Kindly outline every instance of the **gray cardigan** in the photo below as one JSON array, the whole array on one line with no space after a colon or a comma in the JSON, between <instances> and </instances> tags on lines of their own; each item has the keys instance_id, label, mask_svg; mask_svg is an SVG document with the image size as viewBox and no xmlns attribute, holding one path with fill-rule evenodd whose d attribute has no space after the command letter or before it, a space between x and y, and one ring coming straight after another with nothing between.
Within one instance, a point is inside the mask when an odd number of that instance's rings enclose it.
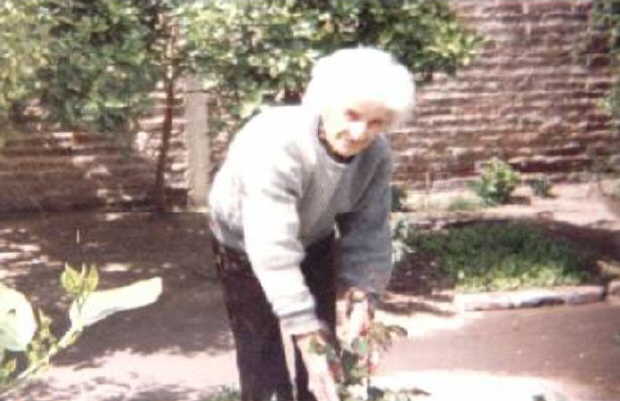
<instances>
[{"instance_id":1,"label":"gray cardigan","mask_svg":"<svg viewBox=\"0 0 620 401\"><path fill-rule=\"evenodd\" d=\"M221 243L247 253L255 273L284 329L290 334L299 334L319 329L321 325L314 312L315 302L304 281L300 268L305 248L329 235L336 228L340 238L342 254L339 279L346 286L354 286L376 293L385 289L391 273L391 244L389 227L391 163L391 153L388 141L382 134L365 150L348 163L338 163L325 150L318 137L318 117L302 106L287 106L271 108L252 119L235 137L231 144L225 161L215 177L209 197L210 222L213 233Z\"/></svg>"}]
</instances>

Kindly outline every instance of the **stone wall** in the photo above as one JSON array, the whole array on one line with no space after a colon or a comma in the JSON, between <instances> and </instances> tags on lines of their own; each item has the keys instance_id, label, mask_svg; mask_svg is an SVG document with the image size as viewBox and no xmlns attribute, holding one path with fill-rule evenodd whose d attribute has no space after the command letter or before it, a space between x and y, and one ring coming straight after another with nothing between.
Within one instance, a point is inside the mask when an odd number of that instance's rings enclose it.
<instances>
[{"instance_id":1,"label":"stone wall","mask_svg":"<svg viewBox=\"0 0 620 401\"><path fill-rule=\"evenodd\" d=\"M431 84L419 88L417 109L412 126L392 136L397 160L396 180L412 188L420 188L432 183L435 189L460 184L465 179L474 175L482 162L493 156L501 157L526 174L538 172L546 173L556 180L567 180L588 169L592 161L591 152L612 152L613 138L609 118L596 104L607 94L611 81L609 62L603 40L589 36L588 23L593 1L579 0L451 0L461 19L488 40L473 63L457 73L455 77L436 76Z\"/></svg>"}]
</instances>

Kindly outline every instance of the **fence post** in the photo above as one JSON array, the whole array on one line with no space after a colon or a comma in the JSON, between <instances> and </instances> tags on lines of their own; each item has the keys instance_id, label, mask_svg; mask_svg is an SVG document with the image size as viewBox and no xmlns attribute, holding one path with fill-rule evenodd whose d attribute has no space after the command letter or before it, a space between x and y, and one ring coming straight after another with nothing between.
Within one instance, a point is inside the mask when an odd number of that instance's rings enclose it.
<instances>
[{"instance_id":1,"label":"fence post","mask_svg":"<svg viewBox=\"0 0 620 401\"><path fill-rule=\"evenodd\" d=\"M209 188L210 154L210 141L208 136L207 123L207 95L200 82L196 77L189 77L185 79L185 115L186 127L185 132L188 150L188 209L198 211L206 209L207 205L207 196Z\"/></svg>"}]
</instances>

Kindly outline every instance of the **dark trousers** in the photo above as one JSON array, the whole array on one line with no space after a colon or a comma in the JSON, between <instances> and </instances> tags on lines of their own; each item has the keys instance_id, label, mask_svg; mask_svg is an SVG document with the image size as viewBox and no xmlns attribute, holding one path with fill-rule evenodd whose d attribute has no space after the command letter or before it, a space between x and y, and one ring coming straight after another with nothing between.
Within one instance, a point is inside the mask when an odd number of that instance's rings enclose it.
<instances>
[{"instance_id":1,"label":"dark trousers","mask_svg":"<svg viewBox=\"0 0 620 401\"><path fill-rule=\"evenodd\" d=\"M266 298L261 286L253 272L246 254L226 247L213 240L217 271L224 288L224 297L236 348L242 401L268 401L275 395L278 401L293 400L293 385L288 373L279 322ZM317 315L333 330L335 326L335 240L333 235L307 248L306 256L301 265L306 282L317 303ZM298 351L296 349L296 373L295 384L298 399L302 401L310 401L315 399L307 388L308 376Z\"/></svg>"}]
</instances>

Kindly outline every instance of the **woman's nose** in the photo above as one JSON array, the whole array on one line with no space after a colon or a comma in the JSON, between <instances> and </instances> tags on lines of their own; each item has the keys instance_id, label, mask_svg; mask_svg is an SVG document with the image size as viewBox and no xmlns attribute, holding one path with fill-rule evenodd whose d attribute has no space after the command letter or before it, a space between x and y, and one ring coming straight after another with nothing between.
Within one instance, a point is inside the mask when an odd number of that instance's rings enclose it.
<instances>
[{"instance_id":1,"label":"woman's nose","mask_svg":"<svg viewBox=\"0 0 620 401\"><path fill-rule=\"evenodd\" d=\"M351 124L349 132L351 139L355 140L359 140L362 139L366 132L367 128L367 126L366 122L362 121L358 121Z\"/></svg>"}]
</instances>

